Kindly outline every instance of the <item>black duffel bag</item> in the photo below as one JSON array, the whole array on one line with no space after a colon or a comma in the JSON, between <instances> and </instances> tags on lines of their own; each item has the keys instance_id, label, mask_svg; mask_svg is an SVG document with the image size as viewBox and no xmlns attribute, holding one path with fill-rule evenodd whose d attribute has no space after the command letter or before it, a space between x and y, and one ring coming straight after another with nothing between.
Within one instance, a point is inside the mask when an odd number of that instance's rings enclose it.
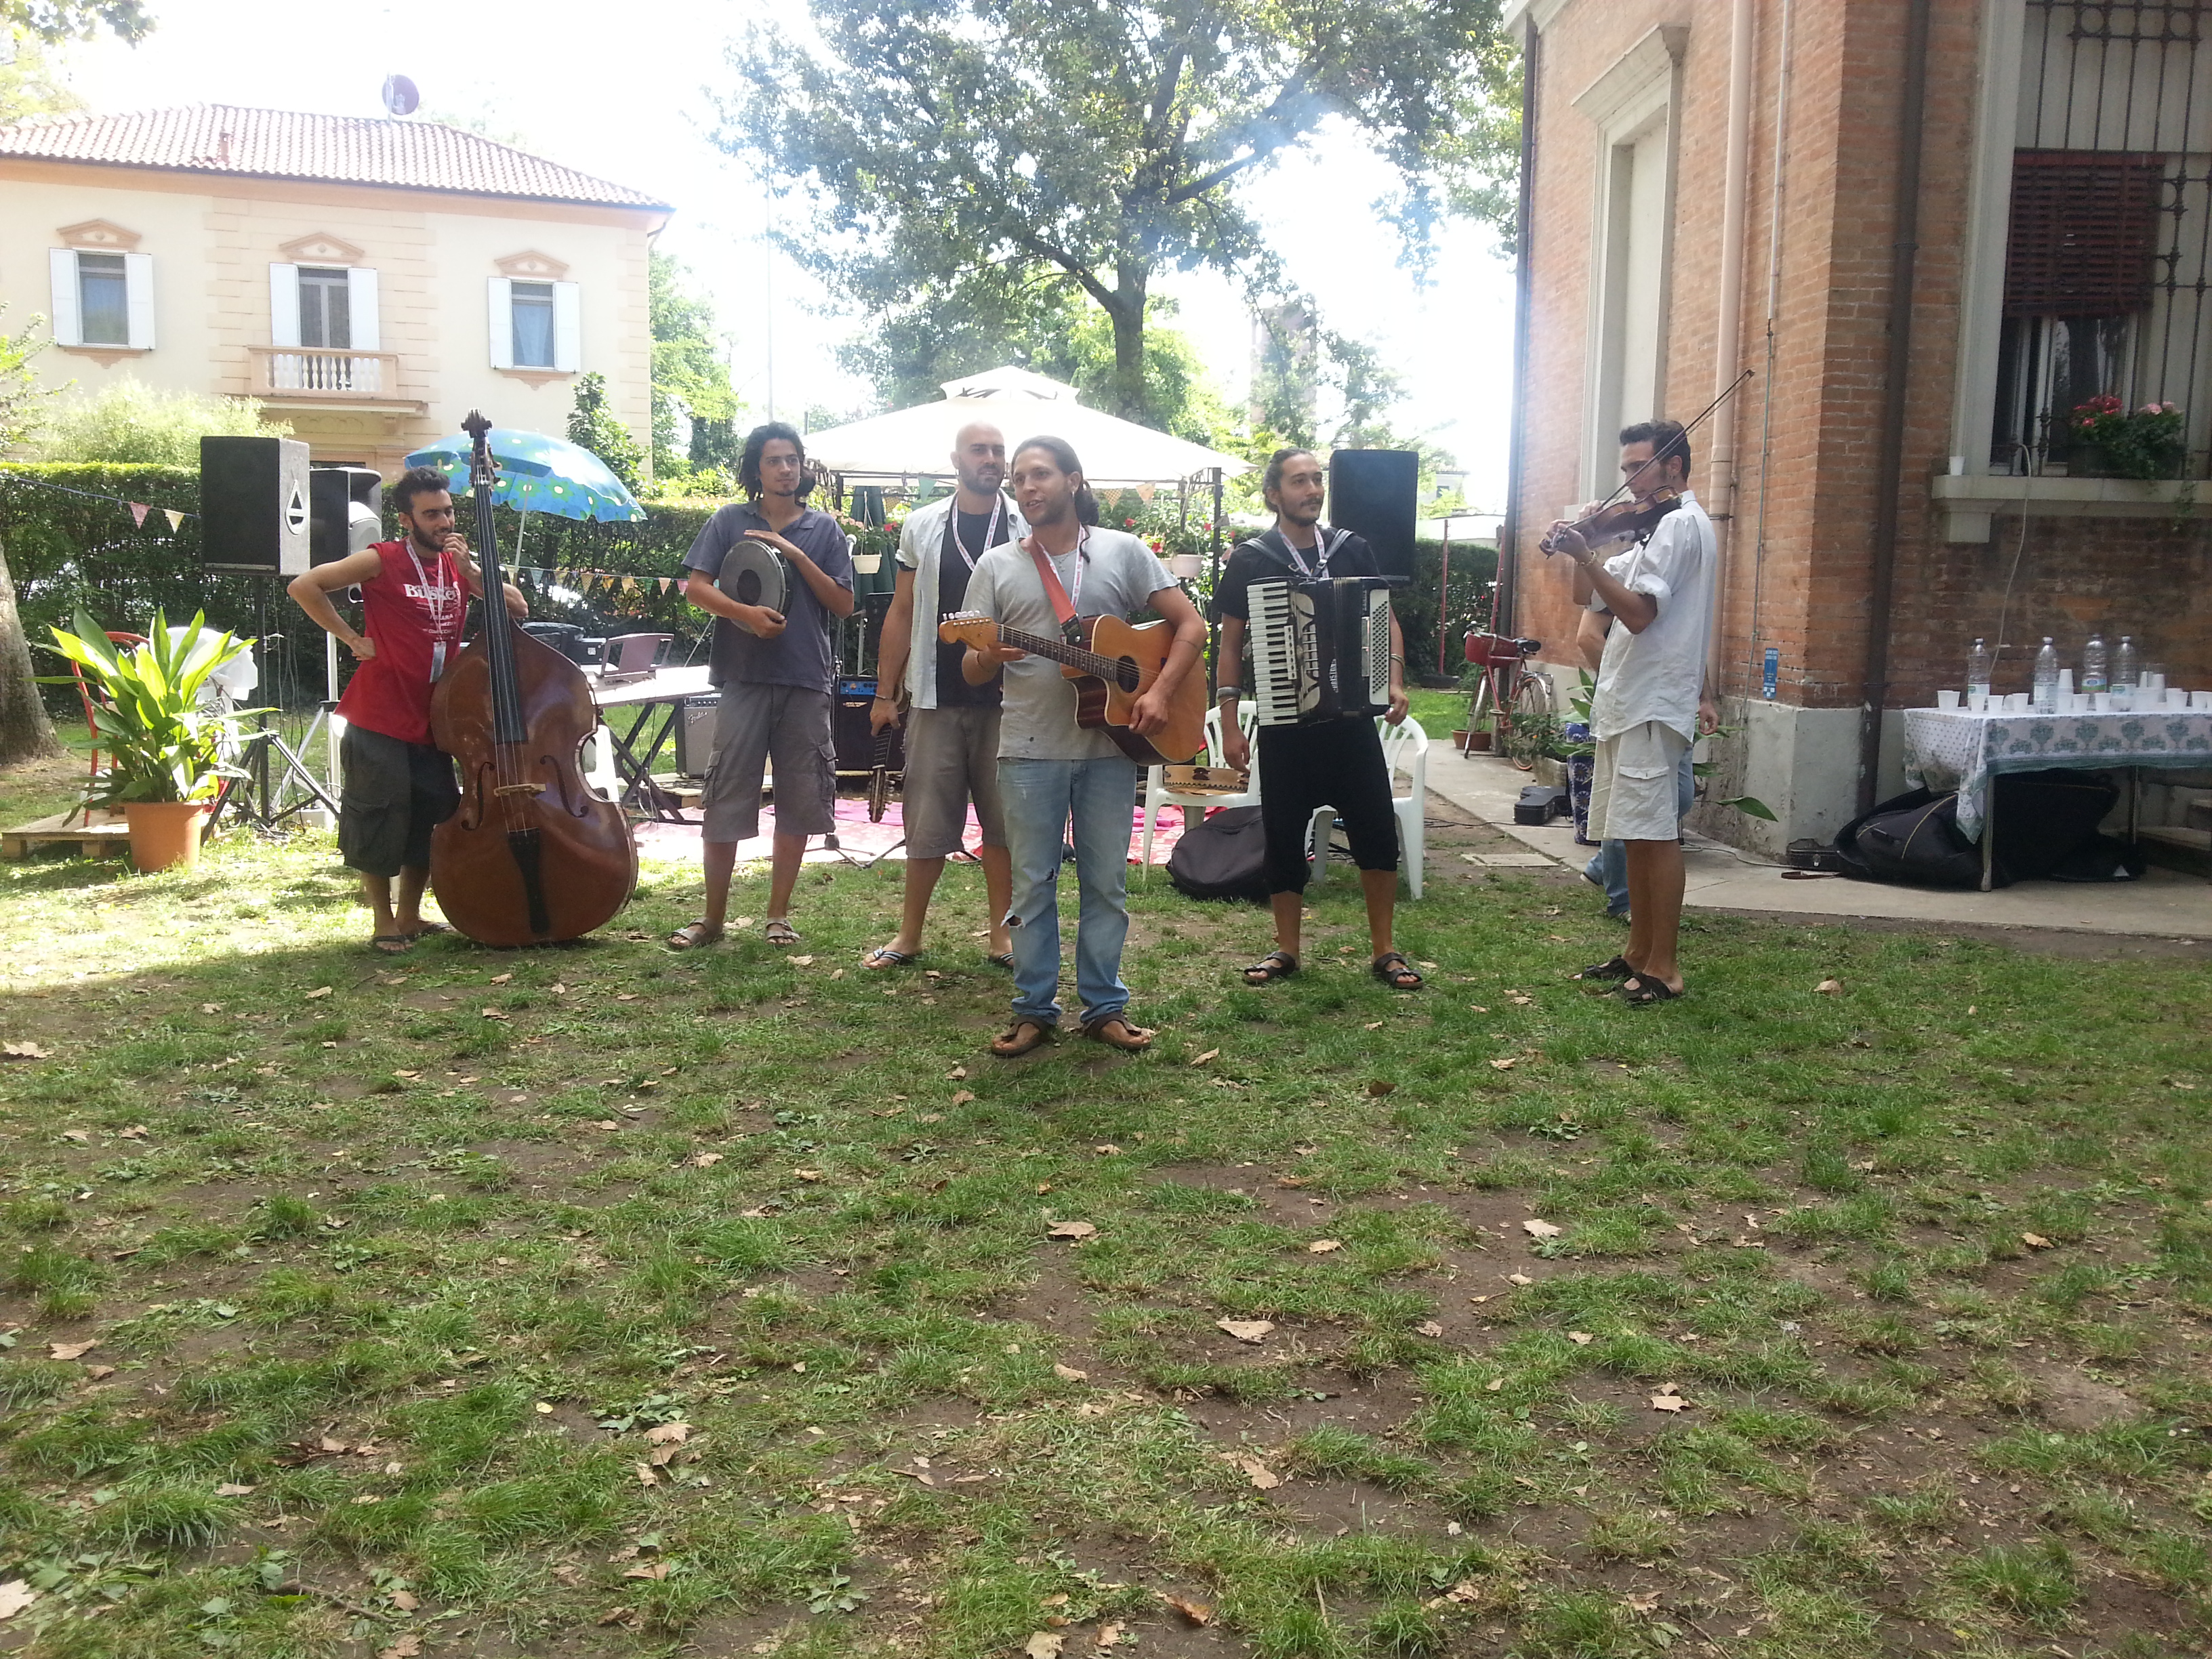
<instances>
[{"instance_id":1,"label":"black duffel bag","mask_svg":"<svg viewBox=\"0 0 2212 1659\"><path fill-rule=\"evenodd\" d=\"M2097 844L2099 825L2118 799L2118 789L2103 778L2068 768L2001 775L1994 780L1994 817L1997 833L1991 872L1992 886L2050 878ZM1979 888L1983 876L1980 843L1968 840L1958 828L1956 792L1936 794L1921 788L1881 804L1838 832L1835 846L1842 872L1860 879L1955 888Z\"/></svg>"},{"instance_id":2,"label":"black duffel bag","mask_svg":"<svg viewBox=\"0 0 2212 1659\"><path fill-rule=\"evenodd\" d=\"M1188 826L1173 849L1165 867L1176 890L1192 898L1236 900L1265 903L1268 898L1265 866L1265 836L1259 806L1224 808Z\"/></svg>"}]
</instances>

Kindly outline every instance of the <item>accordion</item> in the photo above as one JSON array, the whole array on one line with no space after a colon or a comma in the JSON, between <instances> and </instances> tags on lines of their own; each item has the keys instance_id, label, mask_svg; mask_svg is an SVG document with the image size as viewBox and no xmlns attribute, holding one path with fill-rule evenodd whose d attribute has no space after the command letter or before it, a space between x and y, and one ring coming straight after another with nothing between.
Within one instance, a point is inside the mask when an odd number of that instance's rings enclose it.
<instances>
[{"instance_id":1,"label":"accordion","mask_svg":"<svg viewBox=\"0 0 2212 1659\"><path fill-rule=\"evenodd\" d=\"M1255 580L1248 591L1257 725L1281 726L1385 714L1389 707L1391 628L1388 578L1348 577L1303 580Z\"/></svg>"}]
</instances>

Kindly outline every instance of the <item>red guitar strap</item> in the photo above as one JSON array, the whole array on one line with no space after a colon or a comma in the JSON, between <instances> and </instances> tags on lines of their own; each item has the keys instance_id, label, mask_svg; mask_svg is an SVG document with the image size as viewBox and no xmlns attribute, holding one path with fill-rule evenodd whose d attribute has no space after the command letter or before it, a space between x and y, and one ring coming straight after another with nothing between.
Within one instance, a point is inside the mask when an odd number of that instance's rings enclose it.
<instances>
[{"instance_id":1,"label":"red guitar strap","mask_svg":"<svg viewBox=\"0 0 2212 1659\"><path fill-rule=\"evenodd\" d=\"M1080 631L1075 606L1034 534L1022 542L1039 574L1042 587L1056 616L1063 635L1074 641ZM1084 550L1082 542L1079 539L1077 579L1079 594L1082 582Z\"/></svg>"}]
</instances>

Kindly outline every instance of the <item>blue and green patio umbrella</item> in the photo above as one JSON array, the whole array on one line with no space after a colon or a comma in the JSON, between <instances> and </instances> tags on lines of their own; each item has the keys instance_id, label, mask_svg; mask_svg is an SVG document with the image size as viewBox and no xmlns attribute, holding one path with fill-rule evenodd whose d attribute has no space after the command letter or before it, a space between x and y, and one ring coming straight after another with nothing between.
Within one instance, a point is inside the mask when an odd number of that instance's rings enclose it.
<instances>
[{"instance_id":1,"label":"blue and green patio umbrella","mask_svg":"<svg viewBox=\"0 0 2212 1659\"><path fill-rule=\"evenodd\" d=\"M534 432L495 427L487 434L489 449L499 470L493 499L523 514L544 513L564 518L605 522L643 520L647 514L611 469L593 453L568 441ZM405 457L408 466L430 466L446 473L456 495L467 491L472 446L466 434L455 434Z\"/></svg>"}]
</instances>

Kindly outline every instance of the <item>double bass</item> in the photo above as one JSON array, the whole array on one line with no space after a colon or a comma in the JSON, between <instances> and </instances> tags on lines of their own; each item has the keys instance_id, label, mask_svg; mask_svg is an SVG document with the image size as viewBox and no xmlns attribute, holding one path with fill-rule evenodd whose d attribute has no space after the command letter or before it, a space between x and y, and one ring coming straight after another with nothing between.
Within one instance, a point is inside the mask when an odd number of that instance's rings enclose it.
<instances>
[{"instance_id":1,"label":"double bass","mask_svg":"<svg viewBox=\"0 0 2212 1659\"><path fill-rule=\"evenodd\" d=\"M620 805L597 794L584 782L578 750L599 722L586 677L572 660L518 627L507 612L493 507L495 471L487 441L491 422L473 410L462 424L472 439L471 476L484 595L482 629L438 680L430 718L434 743L459 763L461 805L432 833L430 877L441 910L459 930L481 945L514 946L565 941L593 931L617 914L635 887L638 867L635 842Z\"/></svg>"}]
</instances>

